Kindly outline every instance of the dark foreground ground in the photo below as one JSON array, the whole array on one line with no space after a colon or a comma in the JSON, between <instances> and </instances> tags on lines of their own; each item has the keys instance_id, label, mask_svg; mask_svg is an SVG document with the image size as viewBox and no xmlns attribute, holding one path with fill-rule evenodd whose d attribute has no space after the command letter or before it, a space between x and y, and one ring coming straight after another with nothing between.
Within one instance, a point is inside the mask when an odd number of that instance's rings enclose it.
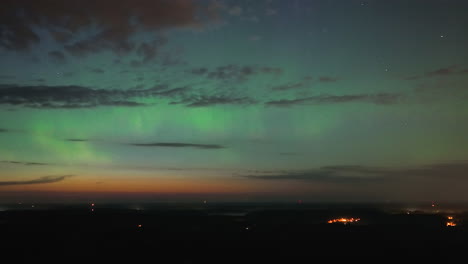
<instances>
[{"instance_id":1,"label":"dark foreground ground","mask_svg":"<svg viewBox=\"0 0 468 264\"><path fill-rule=\"evenodd\" d=\"M158 205L138 207L90 205L59 207L36 206L30 209L29 205L0 212L1 258L12 257L16 260L27 259L41 260L58 259L66 263L70 261L102 259L106 261L125 260L144 260L149 263L264 263L274 261L286 263L312 263L319 258L328 262L353 256L372 257L390 257L417 256L426 258L437 257L464 256L468 250L467 214L462 213L387 211L370 207L340 206L274 205ZM342 217L362 218L359 222L350 224L328 224L327 220ZM447 216L453 216L458 226L446 227Z\"/></svg>"}]
</instances>

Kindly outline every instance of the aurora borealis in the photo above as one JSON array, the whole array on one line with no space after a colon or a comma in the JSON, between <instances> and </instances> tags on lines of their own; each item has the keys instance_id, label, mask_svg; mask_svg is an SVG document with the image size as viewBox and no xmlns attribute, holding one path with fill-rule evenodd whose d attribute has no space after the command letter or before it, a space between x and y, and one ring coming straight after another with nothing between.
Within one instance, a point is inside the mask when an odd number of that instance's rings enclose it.
<instances>
[{"instance_id":1,"label":"aurora borealis","mask_svg":"<svg viewBox=\"0 0 468 264\"><path fill-rule=\"evenodd\" d=\"M275 0L203 1L175 0L57 1L8 0L1 3L0 17L0 198L4 201L94 201L98 200L193 201L362 201L468 201L464 186L468 183L468 17L468 2L455 0L367 1L341 0Z\"/></svg>"}]
</instances>

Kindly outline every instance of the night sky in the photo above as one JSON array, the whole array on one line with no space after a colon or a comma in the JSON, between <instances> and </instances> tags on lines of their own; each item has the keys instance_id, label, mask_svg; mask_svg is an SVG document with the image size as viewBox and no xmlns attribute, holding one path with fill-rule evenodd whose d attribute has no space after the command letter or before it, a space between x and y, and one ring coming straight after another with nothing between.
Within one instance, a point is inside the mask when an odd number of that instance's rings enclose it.
<instances>
[{"instance_id":1,"label":"night sky","mask_svg":"<svg viewBox=\"0 0 468 264\"><path fill-rule=\"evenodd\" d=\"M468 1L458 0L283 0L218 1L160 0L67 1L57 0L2 0L0 12L0 201L29 201L65 202L84 201L293 201L302 200L306 202L347 201L381 202L386 201L468 201L468 14Z\"/></svg>"}]
</instances>

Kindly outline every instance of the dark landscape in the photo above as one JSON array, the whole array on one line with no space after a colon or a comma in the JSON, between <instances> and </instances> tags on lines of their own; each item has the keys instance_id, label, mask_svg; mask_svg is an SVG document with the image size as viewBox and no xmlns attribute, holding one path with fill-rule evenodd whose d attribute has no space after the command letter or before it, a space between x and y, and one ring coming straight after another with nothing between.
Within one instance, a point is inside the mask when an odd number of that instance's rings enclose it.
<instances>
[{"instance_id":1,"label":"dark landscape","mask_svg":"<svg viewBox=\"0 0 468 264\"><path fill-rule=\"evenodd\" d=\"M326 255L331 259L352 256L370 257L375 256L455 256L468 249L468 233L466 228L468 213L461 210L440 211L433 208L405 210L396 206L344 204L157 204L127 205L99 204L93 205L22 205L3 206L4 211L0 212L0 231L4 245L4 252L20 259L24 258L89 257L100 257L110 260L150 257L169 260L173 263L185 263L211 261L224 263L272 260L293 260L298 261ZM332 219L351 219L361 219L351 223L327 223ZM456 226L447 226L447 222L454 222Z\"/></svg>"}]
</instances>

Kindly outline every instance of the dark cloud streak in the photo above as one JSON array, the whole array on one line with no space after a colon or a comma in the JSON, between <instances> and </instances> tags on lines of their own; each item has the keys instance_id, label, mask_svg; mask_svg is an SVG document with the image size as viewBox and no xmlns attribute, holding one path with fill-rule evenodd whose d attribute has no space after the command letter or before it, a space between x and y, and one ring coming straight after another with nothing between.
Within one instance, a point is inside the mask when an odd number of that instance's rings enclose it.
<instances>
[{"instance_id":1,"label":"dark cloud streak","mask_svg":"<svg viewBox=\"0 0 468 264\"><path fill-rule=\"evenodd\" d=\"M185 100L186 106L191 107L203 107L217 105L243 105L254 104L257 102L256 101L250 98L246 97L237 97L217 96L202 96L204 97L197 98L193 98Z\"/></svg>"},{"instance_id":2,"label":"dark cloud streak","mask_svg":"<svg viewBox=\"0 0 468 264\"><path fill-rule=\"evenodd\" d=\"M276 91L294 90L300 88L302 88L304 85L304 83L300 82L297 83L287 84L275 86L271 88L271 90Z\"/></svg>"},{"instance_id":3,"label":"dark cloud streak","mask_svg":"<svg viewBox=\"0 0 468 264\"><path fill-rule=\"evenodd\" d=\"M213 80L235 82L242 82L247 80L251 77L255 75L263 74L278 75L284 71L281 68L244 65L229 64L227 65L219 66L213 69L209 69L205 67L194 68L188 71L190 73L195 75L202 76L208 79Z\"/></svg>"},{"instance_id":4,"label":"dark cloud streak","mask_svg":"<svg viewBox=\"0 0 468 264\"><path fill-rule=\"evenodd\" d=\"M127 90L107 89L96 89L80 86L49 86L43 85L29 86L7 85L0 85L0 104L4 104L15 105L33 108L56 109L68 109L91 108L102 106L113 106L130 107L145 106L146 104L135 101L139 98L148 97L168 97L172 98L190 89L189 87L166 89L160 87L147 89L131 89Z\"/></svg>"},{"instance_id":5,"label":"dark cloud streak","mask_svg":"<svg viewBox=\"0 0 468 264\"><path fill-rule=\"evenodd\" d=\"M445 67L444 67L434 70L426 72L420 75L413 75L404 77L403 80L417 80L425 78L440 77L450 76L457 75L461 75L468 74L468 69L461 69L459 65L453 65Z\"/></svg>"},{"instance_id":6,"label":"dark cloud streak","mask_svg":"<svg viewBox=\"0 0 468 264\"><path fill-rule=\"evenodd\" d=\"M37 179L22 181L0 181L0 186L20 185L42 184L43 184L59 182L65 180L65 179L74 176L72 175L64 175L62 176L47 176L41 177Z\"/></svg>"},{"instance_id":7,"label":"dark cloud streak","mask_svg":"<svg viewBox=\"0 0 468 264\"><path fill-rule=\"evenodd\" d=\"M265 102L265 105L272 106L287 107L295 105L324 104L349 103L354 102L358 102L371 103L379 105L385 105L394 104L398 102L402 95L398 94L384 93L380 93L378 94L363 94L341 95L323 95L307 97L303 98L291 99L285 99Z\"/></svg>"},{"instance_id":8,"label":"dark cloud streak","mask_svg":"<svg viewBox=\"0 0 468 264\"><path fill-rule=\"evenodd\" d=\"M189 148L208 149L222 149L226 147L221 145L215 144L196 144L190 143L170 142L156 142L154 143L130 143L129 145L141 147L160 147L181 148Z\"/></svg>"},{"instance_id":9,"label":"dark cloud streak","mask_svg":"<svg viewBox=\"0 0 468 264\"><path fill-rule=\"evenodd\" d=\"M414 179L463 180L468 180L466 173L468 170L468 161L459 161L461 162L441 163L431 164L422 166L405 168L377 167L373 167L357 165L346 165L324 166L316 169L304 170L266 171L252 171L252 174L242 175L243 178L262 180L295 180L315 182L352 183L387 182L388 181L402 181Z\"/></svg>"},{"instance_id":10,"label":"dark cloud streak","mask_svg":"<svg viewBox=\"0 0 468 264\"><path fill-rule=\"evenodd\" d=\"M83 139L69 138L70 139L65 139L65 141L74 142L86 142L90 140L86 139Z\"/></svg>"},{"instance_id":11,"label":"dark cloud streak","mask_svg":"<svg viewBox=\"0 0 468 264\"><path fill-rule=\"evenodd\" d=\"M51 165L47 163L33 162L26 162L18 161L2 160L4 161L0 161L2 163L14 164L21 165L36 165L40 166L45 165Z\"/></svg>"}]
</instances>

